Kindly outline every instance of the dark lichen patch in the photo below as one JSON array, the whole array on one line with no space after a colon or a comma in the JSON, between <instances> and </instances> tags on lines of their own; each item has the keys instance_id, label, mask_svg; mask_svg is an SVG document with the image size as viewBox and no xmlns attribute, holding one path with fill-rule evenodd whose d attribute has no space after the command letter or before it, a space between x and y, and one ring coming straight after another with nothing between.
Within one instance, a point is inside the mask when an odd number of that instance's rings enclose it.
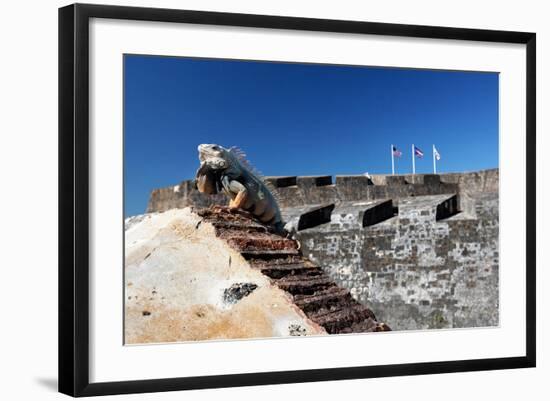
<instances>
[{"instance_id":1,"label":"dark lichen patch","mask_svg":"<svg viewBox=\"0 0 550 401\"><path fill-rule=\"evenodd\" d=\"M243 298L249 295L259 286L253 283L235 283L228 288L224 290L223 297L223 301L226 303L233 304L237 302Z\"/></svg>"},{"instance_id":2,"label":"dark lichen patch","mask_svg":"<svg viewBox=\"0 0 550 401\"><path fill-rule=\"evenodd\" d=\"M444 314L442 310L436 310L431 313L431 316L432 320L430 328L439 329L443 328L448 327L449 323Z\"/></svg>"},{"instance_id":3,"label":"dark lichen patch","mask_svg":"<svg viewBox=\"0 0 550 401\"><path fill-rule=\"evenodd\" d=\"M289 325L289 332L290 336L304 336L307 334L307 330L302 326L300 324L296 324L294 323Z\"/></svg>"}]
</instances>

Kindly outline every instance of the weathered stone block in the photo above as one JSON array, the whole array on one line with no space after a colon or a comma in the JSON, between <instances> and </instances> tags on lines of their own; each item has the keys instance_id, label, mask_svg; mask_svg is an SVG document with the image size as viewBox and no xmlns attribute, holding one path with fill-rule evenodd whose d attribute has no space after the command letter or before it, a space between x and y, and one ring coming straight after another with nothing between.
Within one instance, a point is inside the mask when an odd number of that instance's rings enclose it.
<instances>
[{"instance_id":1,"label":"weathered stone block","mask_svg":"<svg viewBox=\"0 0 550 401\"><path fill-rule=\"evenodd\" d=\"M293 186L297 185L297 177L295 176L271 176L269 177L264 177L265 180L270 183L276 188L281 188L286 187Z\"/></svg>"},{"instance_id":2,"label":"weathered stone block","mask_svg":"<svg viewBox=\"0 0 550 401\"><path fill-rule=\"evenodd\" d=\"M390 186L399 185L406 185L407 183L405 179L405 176L396 175L394 176L387 176L385 177L385 181L386 185Z\"/></svg>"},{"instance_id":3,"label":"weathered stone block","mask_svg":"<svg viewBox=\"0 0 550 401\"><path fill-rule=\"evenodd\" d=\"M332 185L332 176L328 175L324 176L299 176L296 178L296 182L299 187L305 187L303 188L314 187Z\"/></svg>"},{"instance_id":4,"label":"weathered stone block","mask_svg":"<svg viewBox=\"0 0 550 401\"><path fill-rule=\"evenodd\" d=\"M423 177L423 183L424 185L434 187L434 189L438 189L440 182L440 176L436 174L425 174Z\"/></svg>"}]
</instances>

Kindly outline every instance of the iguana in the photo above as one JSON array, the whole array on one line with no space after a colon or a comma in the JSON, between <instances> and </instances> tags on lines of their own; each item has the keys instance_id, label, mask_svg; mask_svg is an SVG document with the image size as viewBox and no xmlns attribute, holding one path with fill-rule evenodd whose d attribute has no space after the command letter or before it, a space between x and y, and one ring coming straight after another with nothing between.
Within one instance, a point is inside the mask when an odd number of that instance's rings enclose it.
<instances>
[{"instance_id":1,"label":"iguana","mask_svg":"<svg viewBox=\"0 0 550 401\"><path fill-rule=\"evenodd\" d=\"M236 148L228 149L216 144L202 144L198 146L200 165L196 175L196 187L201 193L214 194L223 191L230 199L229 210L243 209L252 213L257 219L266 224L272 225L277 231L284 232L280 210L277 201L268 184L262 180L261 176L248 163L243 152Z\"/></svg>"}]
</instances>

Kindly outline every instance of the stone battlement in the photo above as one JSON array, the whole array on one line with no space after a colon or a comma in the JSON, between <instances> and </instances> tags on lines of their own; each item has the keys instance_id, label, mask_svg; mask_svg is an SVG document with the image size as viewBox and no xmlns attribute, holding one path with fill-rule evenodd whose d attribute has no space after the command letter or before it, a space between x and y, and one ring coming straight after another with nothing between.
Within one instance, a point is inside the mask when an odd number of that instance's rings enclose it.
<instances>
[{"instance_id":1,"label":"stone battlement","mask_svg":"<svg viewBox=\"0 0 550 401\"><path fill-rule=\"evenodd\" d=\"M315 204L340 203L349 201L393 199L397 204L400 199L418 196L453 194L470 196L479 193L498 193L499 173L498 169L493 169L474 172L460 173L404 175L336 175L334 182L332 176L288 176L266 177L266 181L270 182L277 193L281 208L297 207ZM147 212L157 212L189 206L196 206L205 207L215 204L228 203L224 195L208 196L203 195L194 188L193 180L186 180L175 186L153 190L150 196Z\"/></svg>"}]
</instances>

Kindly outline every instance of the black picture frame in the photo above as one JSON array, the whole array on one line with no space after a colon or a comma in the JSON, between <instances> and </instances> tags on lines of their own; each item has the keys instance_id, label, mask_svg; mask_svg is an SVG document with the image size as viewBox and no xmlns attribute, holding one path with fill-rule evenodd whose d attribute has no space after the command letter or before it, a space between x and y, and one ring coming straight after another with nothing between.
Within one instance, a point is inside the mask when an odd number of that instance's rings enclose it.
<instances>
[{"instance_id":1,"label":"black picture frame","mask_svg":"<svg viewBox=\"0 0 550 401\"><path fill-rule=\"evenodd\" d=\"M535 123L536 117L536 34L532 33L364 22L211 12L98 5L74 4L59 9L59 279L59 391L72 396L87 396L227 387L350 379L534 367L536 363L536 255L535 251L536 237ZM526 48L526 205L526 354L520 357L452 361L273 372L94 383L89 382L89 265L89 132L89 97L89 20L94 17L112 19L154 21L214 25L396 36L525 44Z\"/></svg>"}]
</instances>

